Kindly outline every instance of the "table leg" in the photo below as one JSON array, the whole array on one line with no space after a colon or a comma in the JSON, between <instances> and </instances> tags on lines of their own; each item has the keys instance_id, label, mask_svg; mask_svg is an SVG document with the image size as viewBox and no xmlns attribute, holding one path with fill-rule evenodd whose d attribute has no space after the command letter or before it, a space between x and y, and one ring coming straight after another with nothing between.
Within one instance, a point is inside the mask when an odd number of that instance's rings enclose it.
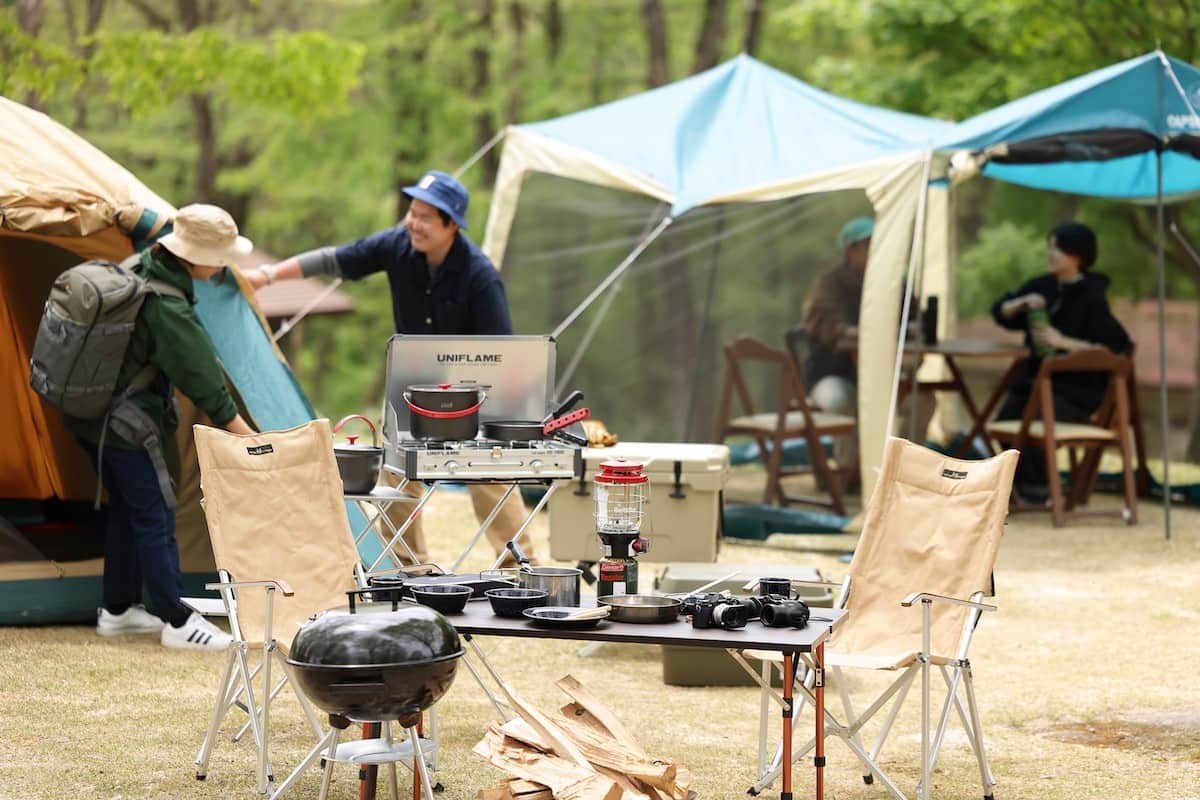
<instances>
[{"instance_id":1,"label":"table leg","mask_svg":"<svg viewBox=\"0 0 1200 800\"><path fill-rule=\"evenodd\" d=\"M825 757L824 716L825 712L824 699L824 642L820 642L814 649L814 659L815 665L814 688L815 741L814 758L816 793L817 800L824 800L824 779Z\"/></svg>"},{"instance_id":2,"label":"table leg","mask_svg":"<svg viewBox=\"0 0 1200 800\"><path fill-rule=\"evenodd\" d=\"M945 355L945 361L952 374L954 381L959 388L959 393L972 420L972 425L966 436L951 455L955 457L959 457L975 438L984 432L986 423L1011 385L1024 358L1017 358L1013 360L1000 382L992 392L982 411L976 409L960 370L952 357ZM991 450L991 442L985 436L985 441Z\"/></svg>"},{"instance_id":3,"label":"table leg","mask_svg":"<svg viewBox=\"0 0 1200 800\"><path fill-rule=\"evenodd\" d=\"M793 690L795 677L794 654L786 651L783 655L783 672L782 681L783 697L782 720L782 790L780 796L781 800L792 800L792 745L793 723ZM818 710L818 720L820 715Z\"/></svg>"}]
</instances>

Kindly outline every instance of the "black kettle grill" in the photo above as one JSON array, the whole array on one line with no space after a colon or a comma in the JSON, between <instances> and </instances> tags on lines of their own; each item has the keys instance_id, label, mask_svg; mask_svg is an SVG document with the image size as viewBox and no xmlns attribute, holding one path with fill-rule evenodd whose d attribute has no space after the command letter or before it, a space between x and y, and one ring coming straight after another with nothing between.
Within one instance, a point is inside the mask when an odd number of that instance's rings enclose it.
<instances>
[{"instance_id":1,"label":"black kettle grill","mask_svg":"<svg viewBox=\"0 0 1200 800\"><path fill-rule=\"evenodd\" d=\"M350 591L350 611L324 611L303 626L294 639L287 662L295 680L305 695L324 712L359 722L398 720L403 727L415 725L422 711L436 703L452 685L463 649L456 630L441 614L428 607L392 601L392 609L355 613L354 597L367 590Z\"/></svg>"}]
</instances>

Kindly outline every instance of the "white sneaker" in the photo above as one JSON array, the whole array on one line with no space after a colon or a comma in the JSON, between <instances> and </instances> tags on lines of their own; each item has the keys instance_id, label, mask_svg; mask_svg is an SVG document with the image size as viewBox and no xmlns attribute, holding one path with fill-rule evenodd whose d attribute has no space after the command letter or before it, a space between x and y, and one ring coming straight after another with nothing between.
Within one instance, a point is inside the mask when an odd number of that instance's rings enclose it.
<instances>
[{"instance_id":1,"label":"white sneaker","mask_svg":"<svg viewBox=\"0 0 1200 800\"><path fill-rule=\"evenodd\" d=\"M177 628L169 624L163 625L161 631L161 644L166 648L179 649L224 650L233 642L232 637L193 611L184 625Z\"/></svg>"},{"instance_id":2,"label":"white sneaker","mask_svg":"<svg viewBox=\"0 0 1200 800\"><path fill-rule=\"evenodd\" d=\"M96 633L101 636L113 636L131 634L147 634L160 632L164 626L164 621L151 614L141 604L131 606L120 614L112 614L103 608L99 609Z\"/></svg>"}]
</instances>

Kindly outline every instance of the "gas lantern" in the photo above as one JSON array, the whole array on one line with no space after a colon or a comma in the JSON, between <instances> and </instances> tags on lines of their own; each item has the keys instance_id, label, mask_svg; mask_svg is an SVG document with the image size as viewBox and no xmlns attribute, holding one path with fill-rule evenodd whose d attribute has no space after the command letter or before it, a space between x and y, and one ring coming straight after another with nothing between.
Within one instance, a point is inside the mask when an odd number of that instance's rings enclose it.
<instances>
[{"instance_id":1,"label":"gas lantern","mask_svg":"<svg viewBox=\"0 0 1200 800\"><path fill-rule=\"evenodd\" d=\"M638 590L638 569L636 557L649 550L649 478L644 472L642 463L617 459L603 462L594 477L594 515L597 533L601 545L602 557L598 565L599 573L597 596L636 594Z\"/></svg>"}]
</instances>

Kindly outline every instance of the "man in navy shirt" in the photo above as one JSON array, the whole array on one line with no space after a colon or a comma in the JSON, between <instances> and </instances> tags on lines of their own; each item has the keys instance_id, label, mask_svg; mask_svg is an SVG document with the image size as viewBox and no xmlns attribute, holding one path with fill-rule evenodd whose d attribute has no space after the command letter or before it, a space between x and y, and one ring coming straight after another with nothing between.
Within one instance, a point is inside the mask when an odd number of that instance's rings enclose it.
<instances>
[{"instance_id":1,"label":"man in navy shirt","mask_svg":"<svg viewBox=\"0 0 1200 800\"><path fill-rule=\"evenodd\" d=\"M430 170L417 183L402 190L412 201L401 225L383 230L346 245L322 247L246 273L247 280L257 289L275 282L323 274L355 280L383 271L388 277L396 333L408 334L465 335L511 335L512 327L504 288L499 272L484 253L464 234L469 193L459 181L444 172ZM520 500L514 492L486 533L498 555L505 552L504 546L526 516ZM484 519L504 492L504 486L473 484L469 486L477 517ZM419 519L412 525L407 541L422 561L428 559ZM528 538L523 535L522 546L530 553Z\"/></svg>"}]
</instances>

